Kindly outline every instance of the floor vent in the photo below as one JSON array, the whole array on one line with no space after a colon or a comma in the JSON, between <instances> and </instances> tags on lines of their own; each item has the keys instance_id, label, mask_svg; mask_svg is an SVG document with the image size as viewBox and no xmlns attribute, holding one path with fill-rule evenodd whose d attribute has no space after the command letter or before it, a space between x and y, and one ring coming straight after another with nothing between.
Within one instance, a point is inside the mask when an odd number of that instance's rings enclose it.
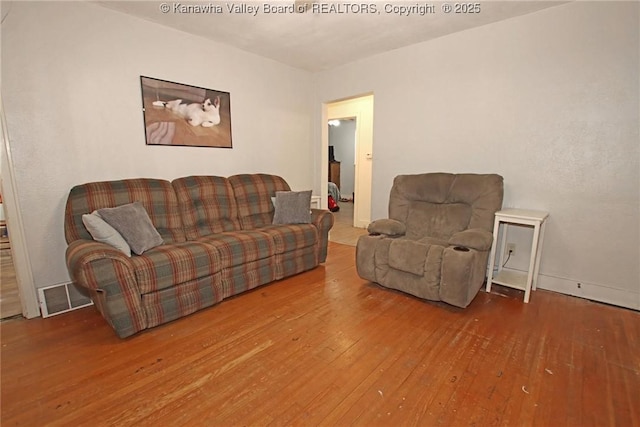
<instances>
[{"instance_id":1,"label":"floor vent","mask_svg":"<svg viewBox=\"0 0 640 427\"><path fill-rule=\"evenodd\" d=\"M81 308L94 304L88 296L82 293L76 286L71 283L65 283L42 288L38 288L39 301L42 314L44 318Z\"/></svg>"}]
</instances>

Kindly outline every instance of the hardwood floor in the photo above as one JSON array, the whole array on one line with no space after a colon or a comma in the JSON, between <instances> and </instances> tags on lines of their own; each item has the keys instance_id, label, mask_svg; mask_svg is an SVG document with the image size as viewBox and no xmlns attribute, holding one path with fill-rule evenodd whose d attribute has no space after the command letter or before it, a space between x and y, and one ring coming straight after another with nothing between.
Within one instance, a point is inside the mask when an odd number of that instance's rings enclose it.
<instances>
[{"instance_id":1,"label":"hardwood floor","mask_svg":"<svg viewBox=\"0 0 640 427\"><path fill-rule=\"evenodd\" d=\"M355 246L359 237L367 233L366 229L358 228L353 227L353 223L354 207L353 202L346 202L343 201L339 202L340 210L333 213L334 217L334 225L329 233L329 240L333 242L344 244L351 246Z\"/></svg>"},{"instance_id":2,"label":"hardwood floor","mask_svg":"<svg viewBox=\"0 0 640 427\"><path fill-rule=\"evenodd\" d=\"M396 426L469 425L626 426L640 425L640 313L541 290L533 292L530 304L523 304L520 291L498 287L490 295L482 291L467 309L458 309L439 303L426 302L361 280L355 272L353 247L330 242L328 262L319 268L241 295L190 316L120 341L92 307L45 319L18 319L1 322L1 426L27 425L158 426L226 425L335 425Z\"/></svg>"},{"instance_id":3,"label":"hardwood floor","mask_svg":"<svg viewBox=\"0 0 640 427\"><path fill-rule=\"evenodd\" d=\"M22 313L22 309L16 277L16 273L13 263L10 246L9 237L3 236L0 239L0 318L5 318L14 316Z\"/></svg>"}]
</instances>

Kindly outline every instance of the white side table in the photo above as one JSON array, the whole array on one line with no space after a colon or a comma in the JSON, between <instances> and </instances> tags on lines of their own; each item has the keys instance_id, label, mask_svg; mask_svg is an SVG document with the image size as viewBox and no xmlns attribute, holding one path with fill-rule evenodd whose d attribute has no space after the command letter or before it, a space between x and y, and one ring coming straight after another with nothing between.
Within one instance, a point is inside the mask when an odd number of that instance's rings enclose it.
<instances>
[{"instance_id":1,"label":"white side table","mask_svg":"<svg viewBox=\"0 0 640 427\"><path fill-rule=\"evenodd\" d=\"M524 299L525 304L529 302L531 290L536 290L541 251L544 238L545 222L550 213L541 211L518 209L504 209L496 212L493 233L493 243L490 256L489 273L487 281L486 291L490 292L492 283L523 290L525 291ZM511 270L507 271L502 269L506 237L506 228L502 235L500 247L500 260L497 273L493 278L493 271L497 247L498 234L500 223L518 224L533 227L533 236L529 266L528 272L519 272Z\"/></svg>"}]
</instances>

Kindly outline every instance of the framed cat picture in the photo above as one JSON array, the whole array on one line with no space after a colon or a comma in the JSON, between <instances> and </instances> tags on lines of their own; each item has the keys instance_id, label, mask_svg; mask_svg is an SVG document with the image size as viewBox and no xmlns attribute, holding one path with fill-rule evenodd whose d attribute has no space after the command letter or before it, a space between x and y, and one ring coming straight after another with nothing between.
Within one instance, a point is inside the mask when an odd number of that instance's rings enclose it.
<instances>
[{"instance_id":1,"label":"framed cat picture","mask_svg":"<svg viewBox=\"0 0 640 427\"><path fill-rule=\"evenodd\" d=\"M230 93L183 84L148 77L140 76L141 86L146 144L151 145L207 147L232 148Z\"/></svg>"}]
</instances>

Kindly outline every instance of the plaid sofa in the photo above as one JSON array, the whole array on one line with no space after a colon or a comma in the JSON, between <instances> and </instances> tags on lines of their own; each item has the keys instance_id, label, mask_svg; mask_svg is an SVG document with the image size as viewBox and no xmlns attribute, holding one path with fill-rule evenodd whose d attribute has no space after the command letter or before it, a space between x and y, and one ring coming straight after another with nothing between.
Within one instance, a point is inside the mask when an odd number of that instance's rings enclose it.
<instances>
[{"instance_id":1,"label":"plaid sofa","mask_svg":"<svg viewBox=\"0 0 640 427\"><path fill-rule=\"evenodd\" d=\"M333 216L329 211L313 209L311 224L272 225L274 210L271 198L278 191L289 191L290 187L281 177L263 174L243 174L227 178L214 176L191 176L169 181L143 178L91 183L76 186L71 189L65 209L66 262L72 281L87 289L98 310L121 338L189 314L249 289L314 268L326 259L329 231L333 224ZM164 240L164 244L143 253L129 257L107 244L94 241L82 223L82 215L101 208L123 205L136 201L141 202L154 225Z\"/></svg>"}]
</instances>

